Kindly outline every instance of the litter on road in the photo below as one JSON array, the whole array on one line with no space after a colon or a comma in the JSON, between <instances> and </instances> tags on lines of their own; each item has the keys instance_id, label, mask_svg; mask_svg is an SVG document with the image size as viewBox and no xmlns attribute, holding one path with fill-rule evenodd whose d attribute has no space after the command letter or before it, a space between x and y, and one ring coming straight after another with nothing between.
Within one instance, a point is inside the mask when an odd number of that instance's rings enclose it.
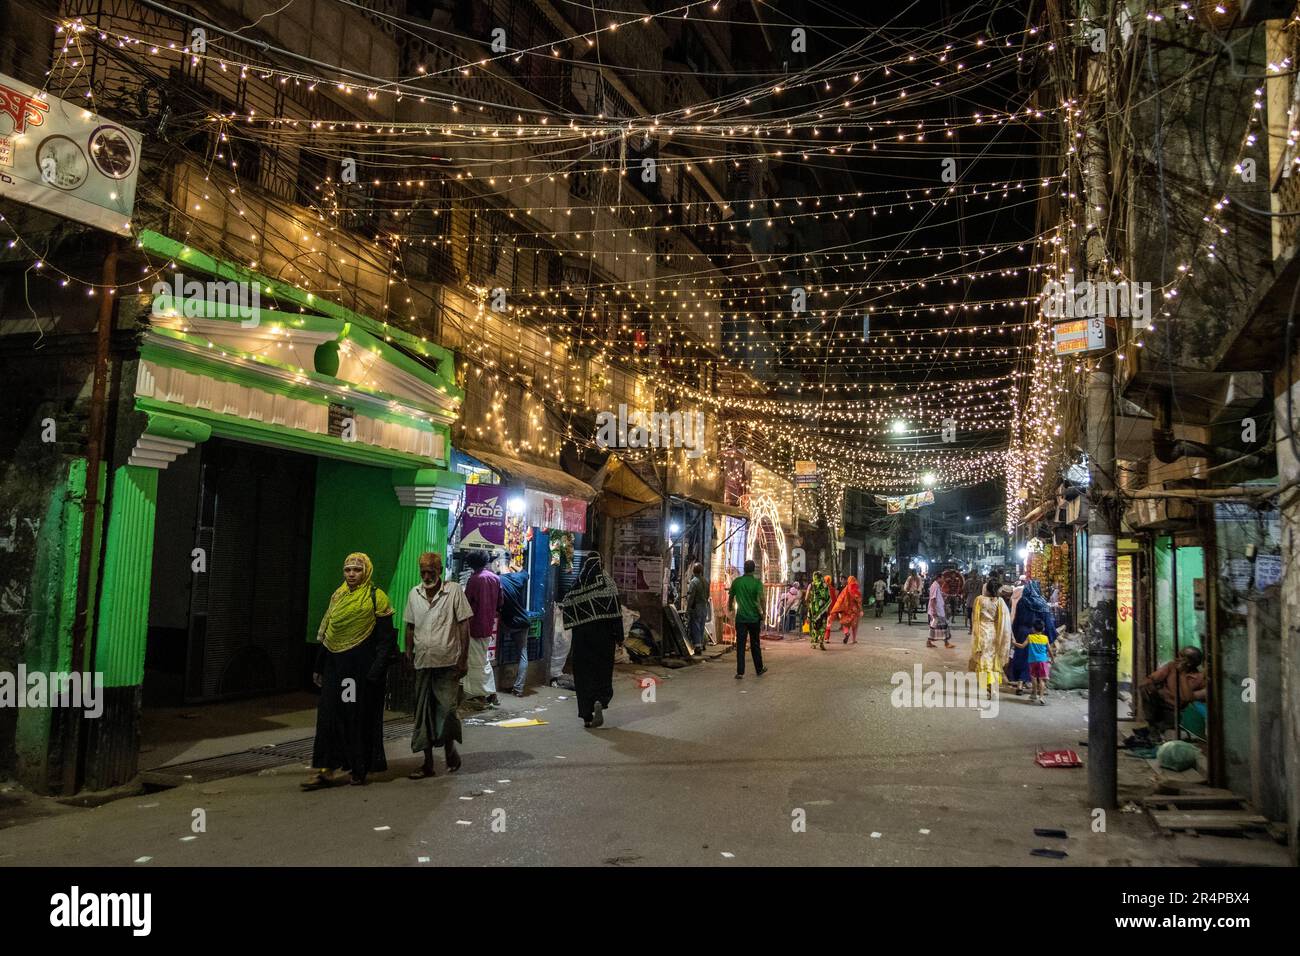
<instances>
[{"instance_id":1,"label":"litter on road","mask_svg":"<svg viewBox=\"0 0 1300 956\"><path fill-rule=\"evenodd\" d=\"M1047 751L1039 750L1036 755L1035 762L1040 766L1049 768L1056 767L1082 767L1082 762L1075 750L1063 749L1061 750Z\"/></svg>"}]
</instances>

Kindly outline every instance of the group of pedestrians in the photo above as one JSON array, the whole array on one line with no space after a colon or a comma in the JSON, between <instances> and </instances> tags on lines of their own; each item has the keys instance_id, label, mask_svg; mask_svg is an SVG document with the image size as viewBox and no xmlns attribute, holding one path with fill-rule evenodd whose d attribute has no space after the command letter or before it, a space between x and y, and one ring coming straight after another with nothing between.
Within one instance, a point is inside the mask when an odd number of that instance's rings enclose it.
<instances>
[{"instance_id":1,"label":"group of pedestrians","mask_svg":"<svg viewBox=\"0 0 1300 956\"><path fill-rule=\"evenodd\" d=\"M798 582L792 581L782 595L778 607L778 615L783 633L802 628L808 633L811 644L824 650L833 630L839 626L844 644L856 644L858 628L865 609L864 594L856 577L849 575L838 589L833 578L822 571L814 574L806 588L801 588ZM883 580L876 583L875 590L878 617L884 597L885 586Z\"/></svg>"},{"instance_id":2,"label":"group of pedestrians","mask_svg":"<svg viewBox=\"0 0 1300 956\"><path fill-rule=\"evenodd\" d=\"M806 590L802 590L796 582L791 582L778 601L778 617L783 631L792 630L801 625L806 628L813 646L824 650L833 627L837 622L842 629L844 643L857 643L857 630L863 611L862 591L855 577L849 576L842 589L836 590L830 574L814 574ZM745 563L743 574L735 578L729 587L727 613L736 630L737 679L743 679L745 671L745 646L749 644L757 676L762 676L767 670L762 661L760 637L765 616L765 589L757 574L755 562L751 560Z\"/></svg>"},{"instance_id":3,"label":"group of pedestrians","mask_svg":"<svg viewBox=\"0 0 1300 956\"><path fill-rule=\"evenodd\" d=\"M421 766L408 775L412 780L435 776L434 751L441 749L447 772L456 772L463 763L457 746L464 741L458 710L464 698L480 698L488 707L498 704L490 646L502 626L519 636L522 650L513 692L521 696L527 668L526 574L517 570L498 575L490 570L485 552L469 552L468 561L472 571L465 587L445 578L441 554L427 551L418 558L420 582L409 591L403 611L405 658L414 671L415 699L411 751L423 755ZM374 565L367 555L358 551L344 559L343 582L332 594L318 630L319 649L312 679L320 691L310 777L301 786L314 791L335 784L341 771L352 785L365 785L370 774L388 770L382 730L388 670L401 654L393 624L394 607L386 593L373 583ZM576 583L559 603L564 629L572 633L572 666L578 712L586 727L600 727L613 696L613 668L616 645L622 636L622 617L616 589L597 554L589 555Z\"/></svg>"},{"instance_id":4,"label":"group of pedestrians","mask_svg":"<svg viewBox=\"0 0 1300 956\"><path fill-rule=\"evenodd\" d=\"M963 578L946 582L938 574L927 582L913 569L904 583L901 596L905 608L918 606L920 594L927 593L926 611L929 628L926 647L936 647L941 639L945 648L956 648L952 638L951 605L965 601L972 638L968 669L978 675L979 683L990 697L1006 679L1015 687L1017 697L1028 693L1032 701L1045 705L1047 686L1055 654L1057 589L1051 601L1045 598L1038 582L1023 578L1017 584L1004 584L997 572L986 579L976 571Z\"/></svg>"},{"instance_id":5,"label":"group of pedestrians","mask_svg":"<svg viewBox=\"0 0 1300 956\"><path fill-rule=\"evenodd\" d=\"M458 710L464 696L478 697L491 707L498 703L490 647L502 626L519 636L522 650L513 692L522 694L527 665L526 575L521 570L495 575L482 551L469 553L471 573L465 587L444 578L442 555L430 551L419 556L420 582L406 595L404 654L415 675L415 715L410 748L424 757L412 780L435 776L434 752L441 748L448 773L460 769L463 732ZM352 785L365 785L370 774L387 770L382 734L387 673L400 654L390 598L373 583L374 565L366 554L356 551L343 561L343 582L332 594L318 630L319 649L312 679L320 689L311 776L302 786L309 791L331 786L338 771L346 772ZM1035 581L1005 587L996 575L984 582L970 612L972 643L968 665L991 698L1007 673L1021 695L1028 689L1032 700L1044 705L1056 633L1054 612ZM622 614L615 584L605 572L599 554L588 555L576 583L558 603L564 629L572 634L572 669L579 716L588 728L600 728L612 699L615 648L622 636ZM804 591L794 582L783 594L778 609L784 631L804 625L813 646L824 650L837 623L845 644L855 643L864 608L861 587L852 575L837 589L830 575L818 572ZM765 675L760 639L765 613L765 590L752 559L729 587L727 613L736 628L737 680L744 677L747 644L757 676ZM694 564L687 603L691 642L701 651L710 604L701 565ZM946 647L953 647L944 588L937 578L929 588L929 647L941 636ZM903 599L921 594L921 579L913 572L903 586ZM882 577L872 585L879 617L888 588Z\"/></svg>"},{"instance_id":6,"label":"group of pedestrians","mask_svg":"<svg viewBox=\"0 0 1300 956\"><path fill-rule=\"evenodd\" d=\"M927 611L929 630L926 647L936 647L940 638L946 648L955 648L949 616L949 600L966 601L972 638L968 669L973 672L991 700L1006 678L1015 686L1017 697L1028 692L1032 701L1045 706L1047 686L1055 653L1056 615L1037 582L1023 579L1018 585L1004 585L997 573L986 579L974 572L969 577L945 583L938 575L929 581ZM824 650L832 629L839 622L845 643L857 643L857 628L863 613L862 592L855 577L850 577L837 592L830 575L814 574L806 590L793 581L782 594L777 608L782 631L791 631L803 623L813 646ZM746 644L750 646L756 673L765 674L760 644L763 590L752 561L746 563L745 574L734 579L729 592L728 611L736 625L737 680L744 677ZM916 603L926 584L914 570L904 583L900 599ZM872 585L879 617L889 586L882 576Z\"/></svg>"},{"instance_id":7,"label":"group of pedestrians","mask_svg":"<svg viewBox=\"0 0 1300 956\"><path fill-rule=\"evenodd\" d=\"M968 669L978 675L979 683L990 697L999 690L1005 675L1015 687L1018 697L1029 691L1031 701L1045 706L1047 686L1055 653L1056 625L1054 612L1036 581L1028 580L1016 585L1003 585L999 578L992 576L984 583L971 611L971 628L972 642Z\"/></svg>"}]
</instances>

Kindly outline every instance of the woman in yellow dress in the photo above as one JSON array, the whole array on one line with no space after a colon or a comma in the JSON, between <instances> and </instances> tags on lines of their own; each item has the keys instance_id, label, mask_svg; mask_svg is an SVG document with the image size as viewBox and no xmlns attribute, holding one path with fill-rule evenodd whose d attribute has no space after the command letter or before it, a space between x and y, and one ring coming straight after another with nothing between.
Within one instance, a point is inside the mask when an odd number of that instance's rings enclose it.
<instances>
[{"instance_id":1,"label":"woman in yellow dress","mask_svg":"<svg viewBox=\"0 0 1300 956\"><path fill-rule=\"evenodd\" d=\"M997 594L996 584L990 581L985 585L983 593L977 597L972 612L972 647L967 669L977 673L979 684L986 687L987 696L991 699L995 688L999 687L1002 679L1004 666L1011 656L1012 632L1010 611L1006 604Z\"/></svg>"}]
</instances>

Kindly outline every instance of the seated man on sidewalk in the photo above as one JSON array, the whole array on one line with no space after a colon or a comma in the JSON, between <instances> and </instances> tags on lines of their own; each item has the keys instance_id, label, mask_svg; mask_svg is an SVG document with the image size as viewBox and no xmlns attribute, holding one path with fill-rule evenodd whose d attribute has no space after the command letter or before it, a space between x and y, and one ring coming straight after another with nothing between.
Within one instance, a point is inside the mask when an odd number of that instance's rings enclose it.
<instances>
[{"instance_id":1,"label":"seated man on sidewalk","mask_svg":"<svg viewBox=\"0 0 1300 956\"><path fill-rule=\"evenodd\" d=\"M1199 669L1203 661L1203 652L1197 647L1189 646L1181 649L1175 659L1166 663L1144 679L1139 686L1143 704L1143 713L1149 725L1157 731L1173 727L1175 707L1185 707L1194 701L1204 701L1206 697L1206 681Z\"/></svg>"}]
</instances>

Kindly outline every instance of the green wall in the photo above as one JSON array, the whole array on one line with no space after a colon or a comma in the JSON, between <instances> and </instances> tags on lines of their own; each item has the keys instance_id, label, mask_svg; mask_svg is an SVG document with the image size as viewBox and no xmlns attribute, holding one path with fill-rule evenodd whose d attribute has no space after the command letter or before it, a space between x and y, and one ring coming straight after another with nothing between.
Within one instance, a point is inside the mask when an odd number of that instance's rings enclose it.
<instances>
[{"instance_id":1,"label":"green wall","mask_svg":"<svg viewBox=\"0 0 1300 956\"><path fill-rule=\"evenodd\" d=\"M389 596L396 609L399 638L405 635L401 616L407 592L418 582L417 558L420 552L432 550L445 555L448 527L446 510L402 507L395 496L393 471L324 458L318 460L312 545L312 559L306 640L314 643L319 624L332 593L342 582L342 563L348 554L359 550L369 555L374 565L374 583Z\"/></svg>"},{"instance_id":2,"label":"green wall","mask_svg":"<svg viewBox=\"0 0 1300 956\"><path fill-rule=\"evenodd\" d=\"M1194 646L1203 649L1206 630L1206 612L1196 609L1193 581L1205 577L1203 548L1197 546L1180 546L1177 550L1178 619L1179 647ZM1172 584L1171 537L1158 537L1154 543L1154 555L1156 587L1156 612L1155 617L1157 656L1156 667L1173 657L1173 623L1171 589Z\"/></svg>"},{"instance_id":3,"label":"green wall","mask_svg":"<svg viewBox=\"0 0 1300 956\"><path fill-rule=\"evenodd\" d=\"M85 662L74 664L71 659L72 634L75 615L78 562L84 518L87 459L81 458L68 460L48 498L36 542L36 558L30 592L31 600L30 636L21 658L30 671L50 671L86 670ZM46 793L48 784L59 772L50 737L52 708L18 708L14 747L19 777L30 787ZM93 558L90 578L92 589L97 578L98 561ZM102 522L96 532L93 555L98 555ZM100 473L100 501L104 496L105 476L103 468ZM95 595L92 590L88 612L93 621ZM90 650L91 634L87 633L87 656Z\"/></svg>"}]
</instances>

